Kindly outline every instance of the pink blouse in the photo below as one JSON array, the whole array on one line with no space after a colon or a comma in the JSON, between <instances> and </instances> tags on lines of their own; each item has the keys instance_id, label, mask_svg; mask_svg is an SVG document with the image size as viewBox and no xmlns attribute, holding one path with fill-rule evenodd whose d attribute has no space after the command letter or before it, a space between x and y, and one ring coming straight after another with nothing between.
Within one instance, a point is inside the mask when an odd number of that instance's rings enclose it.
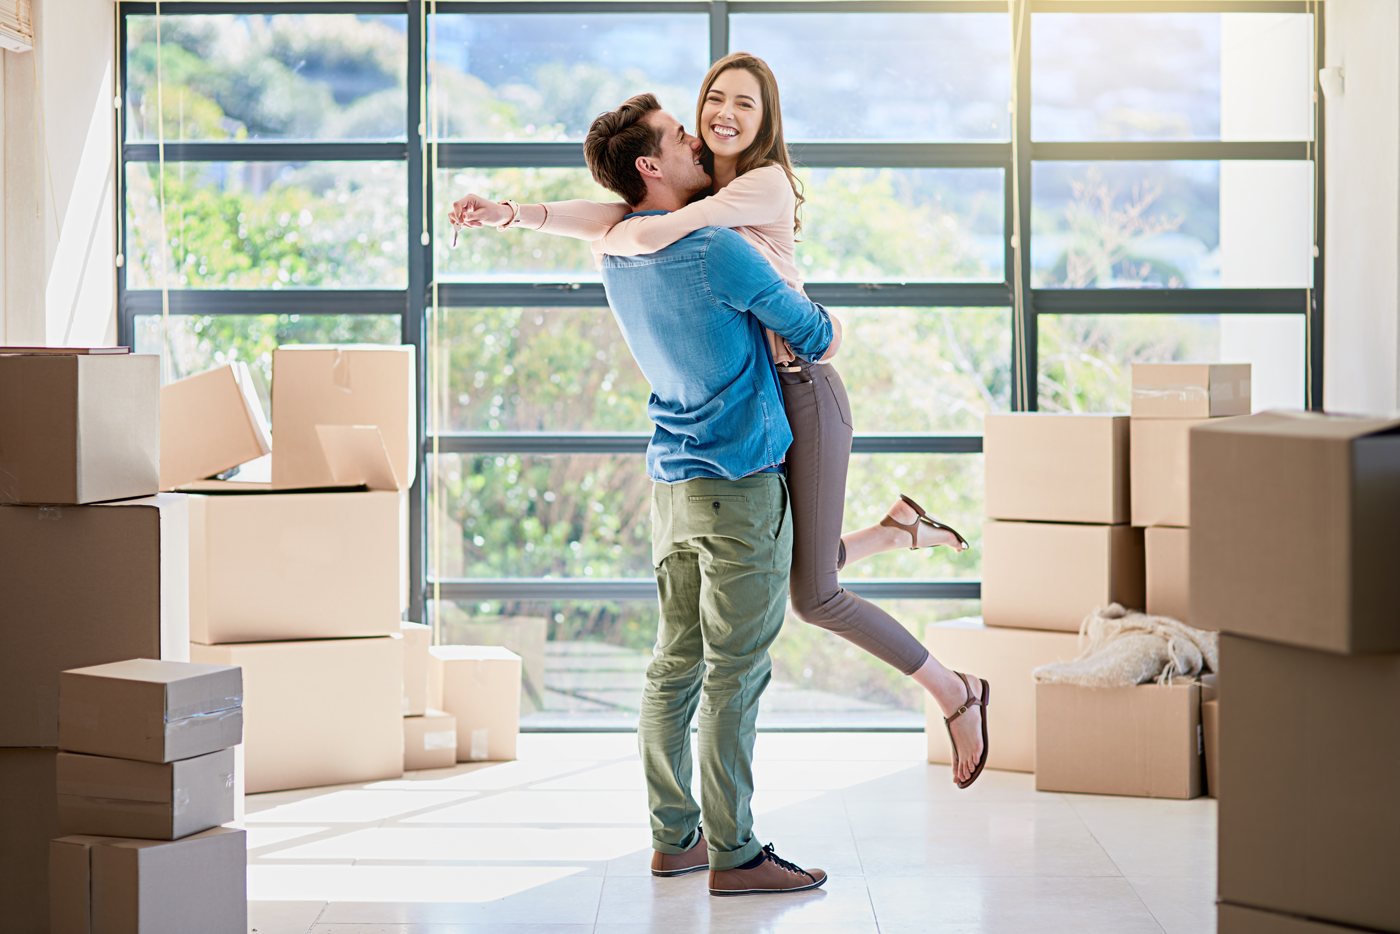
<instances>
[{"instance_id":1,"label":"pink blouse","mask_svg":"<svg viewBox=\"0 0 1400 934\"><path fill-rule=\"evenodd\" d=\"M803 284L796 265L794 226L795 194L784 169L774 164L746 172L713 195L666 214L623 219L632 209L624 202L602 203L584 200L521 205L515 226L590 241L595 255L633 256L655 252L704 227L731 227L755 247L792 288L803 292ZM796 359L785 341L770 331L767 335L774 362L783 363Z\"/></svg>"}]
</instances>

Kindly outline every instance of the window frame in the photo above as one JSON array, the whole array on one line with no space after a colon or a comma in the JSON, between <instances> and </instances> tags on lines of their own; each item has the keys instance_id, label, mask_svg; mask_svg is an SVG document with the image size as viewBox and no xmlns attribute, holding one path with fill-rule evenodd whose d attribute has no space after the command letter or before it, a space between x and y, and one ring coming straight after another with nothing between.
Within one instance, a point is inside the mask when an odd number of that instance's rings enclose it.
<instances>
[{"instance_id":1,"label":"window frame","mask_svg":"<svg viewBox=\"0 0 1400 934\"><path fill-rule=\"evenodd\" d=\"M1324 229L1324 102L1313 77L1313 140L1273 142L1034 142L1031 137L1031 14L1038 13L1282 12L1312 14L1314 66L1323 57L1325 0L396 0L162 0L161 15L229 13L405 14L407 22L406 141L366 142L306 141L166 142L163 161L406 161L409 204L406 289L167 290L169 315L399 314L402 342L417 347L419 470L410 494L411 619L425 619L430 600L654 600L655 582L643 580L427 579L429 458L436 454L498 454L642 453L649 435L625 433L428 432L428 318L436 308L511 306L600 307L606 304L601 284L556 277L521 283L440 283L433 289L432 250L423 242L425 209L436 206L430 164L439 169L584 166L579 143L433 142L420 133L425 116L421 88L426 56L425 27L431 13L703 13L709 16L710 61L728 53L729 16L747 13L1009 13L1011 28L1023 31L1012 73L1013 116L1010 141L977 143L798 142L791 145L795 162L811 168L1002 168L1004 172L1004 282L810 283L806 290L814 300L833 307L1003 307L1011 315L1011 409L1030 412L1038 408L1038 314L1304 314L1306 408L1322 409ZM1280 160L1313 162L1315 231L1312 283L1308 288L1032 289L1030 262L1032 165L1044 161L1184 161ZM125 140L127 16L156 14L151 0L118 0L115 6L122 106L117 108L117 191L121 245L126 243L126 166L161 159L158 143ZM854 453L981 453L980 434L857 434ZM979 599L979 580L852 580L850 589L869 598ZM162 314L162 291L126 289L125 269L117 269L118 342L132 346L136 315ZM1018 219L1024 243L1012 236Z\"/></svg>"}]
</instances>

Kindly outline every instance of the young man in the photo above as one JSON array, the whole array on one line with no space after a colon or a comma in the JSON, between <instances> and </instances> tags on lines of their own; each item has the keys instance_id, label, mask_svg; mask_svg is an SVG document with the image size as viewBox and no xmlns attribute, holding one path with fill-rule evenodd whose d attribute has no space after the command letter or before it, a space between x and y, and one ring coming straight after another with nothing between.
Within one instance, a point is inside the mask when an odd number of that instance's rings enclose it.
<instances>
[{"instance_id":1,"label":"young man","mask_svg":"<svg viewBox=\"0 0 1400 934\"><path fill-rule=\"evenodd\" d=\"M636 361L653 388L648 413L656 428L646 456L653 487L652 542L660 602L659 630L642 702L638 741L647 781L654 843L653 874L673 876L709 868L712 896L804 891L824 884L823 870L802 870L759 844L752 831L752 759L758 703L771 675L768 651L783 622L791 557L791 531L782 461L792 438L762 327L786 338L796 354L813 361L828 355L838 340L826 311L787 286L756 250L731 230L706 227L651 255L603 258L603 276L611 307ZM711 184L698 159L700 144L647 93L596 119L583 146L593 177L643 213L674 211ZM454 204L453 222L472 226L507 223L517 210L471 195ZM690 791L693 770L689 726L699 709L700 806Z\"/></svg>"}]
</instances>

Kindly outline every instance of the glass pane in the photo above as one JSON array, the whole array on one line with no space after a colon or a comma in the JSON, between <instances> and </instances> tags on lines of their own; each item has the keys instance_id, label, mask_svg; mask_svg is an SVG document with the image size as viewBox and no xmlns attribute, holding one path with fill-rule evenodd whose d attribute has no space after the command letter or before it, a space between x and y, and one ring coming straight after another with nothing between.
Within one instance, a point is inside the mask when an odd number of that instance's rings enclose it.
<instances>
[{"instance_id":1,"label":"glass pane","mask_svg":"<svg viewBox=\"0 0 1400 934\"><path fill-rule=\"evenodd\" d=\"M1032 64L1034 79L1032 134L1036 140L1302 140L1311 138L1311 17L1305 14L1243 13L1042 13L1032 16Z\"/></svg>"},{"instance_id":2,"label":"glass pane","mask_svg":"<svg viewBox=\"0 0 1400 934\"><path fill-rule=\"evenodd\" d=\"M160 18L160 63L165 140L292 139L358 139L391 140L406 138L406 19L404 15L298 14L164 15ZM155 16L127 16L127 138L133 140L157 140L157 52Z\"/></svg>"},{"instance_id":3,"label":"glass pane","mask_svg":"<svg viewBox=\"0 0 1400 934\"><path fill-rule=\"evenodd\" d=\"M797 251L799 267L808 281L872 280L893 279L1002 281L1004 274L1004 172L1000 169L879 169L846 168L799 170L805 197Z\"/></svg>"},{"instance_id":4,"label":"glass pane","mask_svg":"<svg viewBox=\"0 0 1400 934\"><path fill-rule=\"evenodd\" d=\"M436 198L439 206L434 215L436 245L435 262L441 281L469 281L489 278L495 281L533 281L563 277L571 281L601 281L588 242L527 230L499 231L493 228L461 229L453 249L453 230L446 217L452 202L472 191L497 200L511 199L523 203L576 199L616 202L617 196L601 188L592 179L587 169L512 168L440 170L437 174Z\"/></svg>"},{"instance_id":5,"label":"glass pane","mask_svg":"<svg viewBox=\"0 0 1400 934\"><path fill-rule=\"evenodd\" d=\"M865 13L791 14L736 14L730 17L730 49L748 51L767 60L781 87L786 140L998 141L1009 139L1010 31L1006 14Z\"/></svg>"},{"instance_id":6,"label":"glass pane","mask_svg":"<svg viewBox=\"0 0 1400 934\"><path fill-rule=\"evenodd\" d=\"M651 92L682 122L691 124L699 85L709 64L709 21L706 15L641 14L552 14L546 15L514 14L442 14L432 17L430 32L433 84L428 105L434 111L433 132L436 138L474 140L581 140L595 116L638 93Z\"/></svg>"},{"instance_id":7,"label":"glass pane","mask_svg":"<svg viewBox=\"0 0 1400 934\"><path fill-rule=\"evenodd\" d=\"M650 390L627 347L609 308L467 308L445 310L438 332L445 375L441 410L444 431L619 431L652 432L645 412Z\"/></svg>"},{"instance_id":8,"label":"glass pane","mask_svg":"<svg viewBox=\"0 0 1400 934\"><path fill-rule=\"evenodd\" d=\"M503 644L522 656L521 726L537 729L592 727L634 730L657 626L657 607L653 601L601 602L487 601L478 603L444 601L434 604L444 644ZM770 652L774 673L762 700L758 723L760 730L786 727L909 728L923 724L923 692L916 683L832 634L789 616ZM978 601L905 601L878 601L880 605L919 635L928 622L977 613Z\"/></svg>"},{"instance_id":9,"label":"glass pane","mask_svg":"<svg viewBox=\"0 0 1400 934\"><path fill-rule=\"evenodd\" d=\"M1131 162L1097 163L1043 162L1033 165L1032 283L1041 288L1180 287L1306 287L1311 280L1312 183L1310 162Z\"/></svg>"},{"instance_id":10,"label":"glass pane","mask_svg":"<svg viewBox=\"0 0 1400 934\"><path fill-rule=\"evenodd\" d=\"M316 286L330 288L404 288L407 283L407 188L405 163L379 162L326 162L318 163L167 163L164 188L170 269L167 287L248 289ZM162 284L161 184L156 163L127 164L127 288L160 288Z\"/></svg>"},{"instance_id":11,"label":"glass pane","mask_svg":"<svg viewBox=\"0 0 1400 934\"><path fill-rule=\"evenodd\" d=\"M431 496L434 521L440 523L441 555L429 554L429 576L444 578L473 577L652 577L649 517L651 487L642 455L439 455ZM444 490L441 506L436 503L438 488Z\"/></svg>"},{"instance_id":12,"label":"glass pane","mask_svg":"<svg viewBox=\"0 0 1400 934\"><path fill-rule=\"evenodd\" d=\"M1130 407L1132 362L1200 361L1247 362L1252 366L1251 402L1254 410L1304 407L1305 356L1305 318L1299 315L1253 315L1187 316L1149 315L1039 315L1039 404L1042 411L1094 412L1127 412Z\"/></svg>"},{"instance_id":13,"label":"glass pane","mask_svg":"<svg viewBox=\"0 0 1400 934\"><path fill-rule=\"evenodd\" d=\"M249 366L265 413L271 413L272 350L283 344L401 344L401 323L398 315L239 315L195 316L173 315L169 319L169 345L171 349L173 377L178 379L240 360ZM135 353L163 355L166 343L162 317L157 315L137 315L134 320Z\"/></svg>"},{"instance_id":14,"label":"glass pane","mask_svg":"<svg viewBox=\"0 0 1400 934\"><path fill-rule=\"evenodd\" d=\"M901 548L848 565L842 572L842 578L975 579L980 575L980 546L983 510L983 455L959 454L853 454L850 459L843 530L849 531L877 525L903 492L921 504L929 515L956 528L969 542L971 549L957 556L945 548L914 550Z\"/></svg>"},{"instance_id":15,"label":"glass pane","mask_svg":"<svg viewBox=\"0 0 1400 934\"><path fill-rule=\"evenodd\" d=\"M981 432L984 413L1009 409L1010 357L1010 312L1004 308L841 308L831 309L842 321L845 338L834 364L841 374L850 399L855 431L864 433L941 432Z\"/></svg>"}]
</instances>

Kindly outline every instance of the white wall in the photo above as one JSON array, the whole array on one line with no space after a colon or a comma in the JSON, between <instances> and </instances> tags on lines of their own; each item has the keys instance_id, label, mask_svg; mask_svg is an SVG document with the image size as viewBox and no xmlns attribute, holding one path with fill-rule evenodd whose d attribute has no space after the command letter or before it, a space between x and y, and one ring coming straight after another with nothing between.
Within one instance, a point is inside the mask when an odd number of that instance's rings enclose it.
<instances>
[{"instance_id":1,"label":"white wall","mask_svg":"<svg viewBox=\"0 0 1400 934\"><path fill-rule=\"evenodd\" d=\"M1227 287L1306 287L1310 284L1313 240L1312 163L1276 161L1221 162L1220 167L1220 223L1221 285ZM1221 14L1221 138L1228 141L1297 140L1311 137L1312 114L1309 94L1312 38L1309 16L1301 14ZM1220 361L1251 363L1253 409L1302 408L1305 403L1305 326L1300 315L1228 315L1220 317Z\"/></svg>"},{"instance_id":2,"label":"white wall","mask_svg":"<svg viewBox=\"0 0 1400 934\"><path fill-rule=\"evenodd\" d=\"M27 53L3 52L3 118L0 122L0 150L3 154L3 222L0 226L0 250L3 254L3 291L0 295L0 343L30 345L99 345L115 343L115 149L113 3L109 0L33 0L36 50Z\"/></svg>"},{"instance_id":3,"label":"white wall","mask_svg":"<svg viewBox=\"0 0 1400 934\"><path fill-rule=\"evenodd\" d=\"M1400 4L1395 0L1330 0L1326 5L1326 65L1345 68L1345 94L1326 100L1326 192L1324 400L1329 411L1390 412L1400 408L1400 92Z\"/></svg>"}]
</instances>

